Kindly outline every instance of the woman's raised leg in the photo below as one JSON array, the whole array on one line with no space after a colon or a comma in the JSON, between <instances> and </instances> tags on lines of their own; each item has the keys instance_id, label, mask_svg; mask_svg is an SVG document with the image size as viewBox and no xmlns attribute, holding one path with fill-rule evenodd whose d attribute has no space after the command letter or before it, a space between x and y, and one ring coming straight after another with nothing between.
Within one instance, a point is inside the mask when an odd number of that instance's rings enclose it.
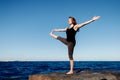
<instances>
[{"instance_id":1,"label":"woman's raised leg","mask_svg":"<svg viewBox=\"0 0 120 80\"><path fill-rule=\"evenodd\" d=\"M59 36L55 35L53 31L50 33L50 37L51 36L56 39L60 41L66 45L68 44L66 43L68 43L66 39Z\"/></svg>"},{"instance_id":2,"label":"woman's raised leg","mask_svg":"<svg viewBox=\"0 0 120 80\"><path fill-rule=\"evenodd\" d=\"M57 37L54 33L53 35L54 31L52 31L51 33L50 31L50 36L56 39L57 39L58 35Z\"/></svg>"}]
</instances>

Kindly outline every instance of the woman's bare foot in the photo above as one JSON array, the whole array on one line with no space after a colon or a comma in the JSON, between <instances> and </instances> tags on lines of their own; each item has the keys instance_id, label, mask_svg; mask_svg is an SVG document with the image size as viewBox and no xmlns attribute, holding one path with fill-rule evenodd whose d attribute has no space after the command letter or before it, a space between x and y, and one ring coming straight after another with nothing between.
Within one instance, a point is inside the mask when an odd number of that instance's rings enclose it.
<instances>
[{"instance_id":1,"label":"woman's bare foot","mask_svg":"<svg viewBox=\"0 0 120 80\"><path fill-rule=\"evenodd\" d=\"M54 30L50 32L50 36L56 39L57 39L58 36L57 36L53 34L54 32Z\"/></svg>"},{"instance_id":2,"label":"woman's bare foot","mask_svg":"<svg viewBox=\"0 0 120 80\"><path fill-rule=\"evenodd\" d=\"M69 75L72 75L73 73L73 71L70 71L65 74Z\"/></svg>"}]
</instances>

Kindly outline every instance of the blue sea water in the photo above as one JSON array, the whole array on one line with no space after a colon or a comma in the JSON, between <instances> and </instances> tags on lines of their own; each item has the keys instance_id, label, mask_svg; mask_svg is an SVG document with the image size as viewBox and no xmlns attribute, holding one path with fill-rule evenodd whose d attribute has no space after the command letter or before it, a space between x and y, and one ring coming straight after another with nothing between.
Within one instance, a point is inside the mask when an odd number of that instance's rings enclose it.
<instances>
[{"instance_id":1,"label":"blue sea water","mask_svg":"<svg viewBox=\"0 0 120 80\"><path fill-rule=\"evenodd\" d=\"M0 62L0 80L28 80L28 76L34 74L41 74L55 72L67 72L69 69L69 62L67 61L17 61L13 62ZM94 70L106 70L119 71L120 73L120 61L75 61L74 71L75 70L87 70L85 69Z\"/></svg>"}]
</instances>

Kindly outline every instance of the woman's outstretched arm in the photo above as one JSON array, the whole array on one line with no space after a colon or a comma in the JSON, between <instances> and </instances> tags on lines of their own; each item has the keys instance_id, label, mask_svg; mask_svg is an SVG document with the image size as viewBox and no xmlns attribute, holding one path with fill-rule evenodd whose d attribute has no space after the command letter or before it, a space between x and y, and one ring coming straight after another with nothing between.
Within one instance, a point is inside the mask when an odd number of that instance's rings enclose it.
<instances>
[{"instance_id":1,"label":"woman's outstretched arm","mask_svg":"<svg viewBox=\"0 0 120 80\"><path fill-rule=\"evenodd\" d=\"M80 24L77 24L76 28L77 26L77 29L82 27L96 20L100 18L100 16L95 16L90 20Z\"/></svg>"}]
</instances>

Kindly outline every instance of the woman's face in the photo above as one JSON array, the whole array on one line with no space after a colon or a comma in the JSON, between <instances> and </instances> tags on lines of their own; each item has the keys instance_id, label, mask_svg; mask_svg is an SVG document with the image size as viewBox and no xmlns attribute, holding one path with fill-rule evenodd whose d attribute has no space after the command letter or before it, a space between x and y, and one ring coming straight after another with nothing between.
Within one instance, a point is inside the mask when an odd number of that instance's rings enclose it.
<instances>
[{"instance_id":1,"label":"woman's face","mask_svg":"<svg viewBox=\"0 0 120 80\"><path fill-rule=\"evenodd\" d=\"M68 21L69 24L71 25L73 23L72 18L69 18Z\"/></svg>"}]
</instances>

